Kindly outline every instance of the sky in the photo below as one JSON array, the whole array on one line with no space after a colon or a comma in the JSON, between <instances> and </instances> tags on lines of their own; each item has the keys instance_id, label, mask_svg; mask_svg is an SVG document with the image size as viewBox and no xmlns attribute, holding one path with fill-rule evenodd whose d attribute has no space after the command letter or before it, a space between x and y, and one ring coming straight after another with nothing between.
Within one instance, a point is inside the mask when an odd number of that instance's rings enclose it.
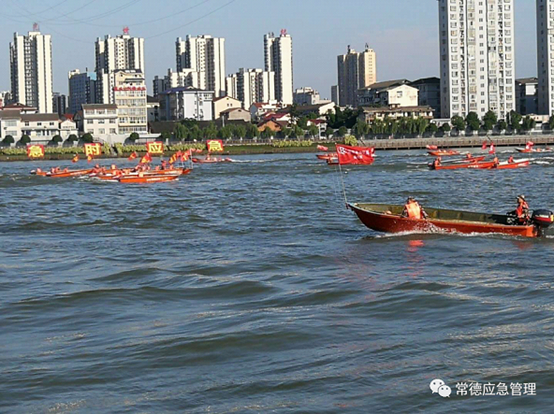
<instances>
[{"instance_id":1,"label":"sky","mask_svg":"<svg viewBox=\"0 0 554 414\"><path fill-rule=\"evenodd\" d=\"M318 90L323 98L330 98L330 87L337 83L336 57L346 52L348 45L361 52L367 43L377 54L377 79L381 81L404 78L414 80L419 78L439 75L438 0L164 0L0 0L0 90L10 90L9 46L15 32L26 35L37 21L41 32L52 35L54 83L54 91L67 93L67 73L74 69L94 71L95 61L94 42L99 37L121 35L123 27L128 26L131 35L145 38L145 68L148 90L151 90L154 76L164 76L169 68L175 69L175 41L177 37L206 34L226 38L226 73L231 74L242 68L263 68L263 35L269 32L279 33L281 29L286 29L293 39L294 88L309 86ZM536 76L536 43L535 0L514 0L516 25L516 78Z\"/></svg>"}]
</instances>

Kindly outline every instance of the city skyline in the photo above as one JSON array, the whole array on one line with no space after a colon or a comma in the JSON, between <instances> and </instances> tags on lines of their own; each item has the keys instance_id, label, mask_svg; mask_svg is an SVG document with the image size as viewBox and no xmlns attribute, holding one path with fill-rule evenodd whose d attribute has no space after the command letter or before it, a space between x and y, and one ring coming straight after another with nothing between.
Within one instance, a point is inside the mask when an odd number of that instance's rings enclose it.
<instances>
[{"instance_id":1,"label":"city skyline","mask_svg":"<svg viewBox=\"0 0 554 414\"><path fill-rule=\"evenodd\" d=\"M35 20L39 23L41 32L52 36L53 50L54 91L67 93L67 73L74 69L94 71L94 42L99 37L120 35L124 26L130 26L130 36L145 37L145 70L149 94L154 76L163 76L169 67L175 69L174 43L177 37L207 34L226 39L226 74L236 73L240 67L263 67L263 35L278 28L285 28L294 37L294 88L310 86L319 91L322 97L329 98L331 86L337 83L336 56L343 53L347 44L360 51L366 43L378 54L378 81L400 78L414 79L439 75L439 51L438 6L436 1L426 1L414 8L413 1L399 0L388 2L378 0L370 5L367 1L351 0L349 9L338 7L338 2L308 0L299 4L290 0L281 1L278 8L268 2L255 2L251 0L207 1L185 4L181 1L168 0L163 9L140 0L132 2L82 1L73 1L70 6L59 1L41 1L29 0L24 7L12 5L4 8L0 14L5 23L0 35L7 56L9 42L15 32L26 35ZM536 61L535 0L515 0L516 46L516 78L537 76ZM9 90L9 63L0 66L0 90ZM410 9L410 13L397 13L401 9ZM254 11L263 18L255 20ZM134 7L125 8L130 2Z\"/></svg>"}]
</instances>

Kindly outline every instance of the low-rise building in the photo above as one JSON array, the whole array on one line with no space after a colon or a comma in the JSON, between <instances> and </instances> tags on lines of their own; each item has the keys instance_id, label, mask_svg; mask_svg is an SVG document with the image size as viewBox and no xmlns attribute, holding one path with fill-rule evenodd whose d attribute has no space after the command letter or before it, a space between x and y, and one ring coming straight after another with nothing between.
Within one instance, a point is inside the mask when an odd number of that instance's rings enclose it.
<instances>
[{"instance_id":1,"label":"low-rise building","mask_svg":"<svg viewBox=\"0 0 554 414\"><path fill-rule=\"evenodd\" d=\"M213 104L213 111L214 119L219 119L222 112L237 108L242 108L242 103L241 101L230 96L225 96L214 99Z\"/></svg>"},{"instance_id":2,"label":"low-rise building","mask_svg":"<svg viewBox=\"0 0 554 414\"><path fill-rule=\"evenodd\" d=\"M75 118L80 130L84 133L90 133L94 138L101 139L105 139L111 135L118 135L119 133L117 105L113 104L82 104L83 110L76 115Z\"/></svg>"},{"instance_id":3,"label":"low-rise building","mask_svg":"<svg viewBox=\"0 0 554 414\"><path fill-rule=\"evenodd\" d=\"M162 121L168 121L188 119L193 119L199 121L213 121L213 106L214 92L184 87L177 88L172 88L164 92L160 96L160 115Z\"/></svg>"},{"instance_id":4,"label":"low-rise building","mask_svg":"<svg viewBox=\"0 0 554 414\"><path fill-rule=\"evenodd\" d=\"M381 106L396 105L400 107L405 107L418 106L418 89L408 85L409 81L404 79L403 79L375 83L367 87L358 90L358 106Z\"/></svg>"},{"instance_id":5,"label":"low-rise building","mask_svg":"<svg viewBox=\"0 0 554 414\"><path fill-rule=\"evenodd\" d=\"M333 101L329 101L325 103L321 103L313 105L309 105L297 106L296 111L303 115L307 115L313 113L317 114L319 116L323 116L329 113L335 113L335 105Z\"/></svg>"},{"instance_id":6,"label":"low-rise building","mask_svg":"<svg viewBox=\"0 0 554 414\"><path fill-rule=\"evenodd\" d=\"M263 103L261 102L253 103L249 108L251 115L251 119L256 122L260 121L267 113L272 112L276 112L283 107L275 101L270 102Z\"/></svg>"},{"instance_id":7,"label":"low-rise building","mask_svg":"<svg viewBox=\"0 0 554 414\"><path fill-rule=\"evenodd\" d=\"M441 102L440 79L436 77L430 77L417 80L409 83L409 85L418 89L418 106L431 106L434 110L434 114L435 118L441 118Z\"/></svg>"},{"instance_id":8,"label":"low-rise building","mask_svg":"<svg viewBox=\"0 0 554 414\"><path fill-rule=\"evenodd\" d=\"M538 78L534 77L528 78L516 79L516 83L515 87L516 93L516 112L523 115L538 114Z\"/></svg>"},{"instance_id":9,"label":"low-rise building","mask_svg":"<svg viewBox=\"0 0 554 414\"><path fill-rule=\"evenodd\" d=\"M407 118L405 117L418 118L420 117L428 119L433 119L433 109L429 106L423 106L401 107L396 105L392 105L388 107L363 107L359 119L367 123L370 123L377 119L382 120L386 118L392 119Z\"/></svg>"},{"instance_id":10,"label":"low-rise building","mask_svg":"<svg viewBox=\"0 0 554 414\"><path fill-rule=\"evenodd\" d=\"M231 108L220 113L220 116L223 120L226 123L230 121L238 121L251 122L251 117L250 112L244 109L240 108Z\"/></svg>"},{"instance_id":11,"label":"low-rise building","mask_svg":"<svg viewBox=\"0 0 554 414\"><path fill-rule=\"evenodd\" d=\"M16 109L4 110L0 111L0 138L3 139L10 134L16 142L24 135L30 136L32 142L43 143L49 142L54 136L58 135L65 139L72 134L77 134L77 128L75 123L69 118L60 118L58 114L49 114L23 113Z\"/></svg>"},{"instance_id":12,"label":"low-rise building","mask_svg":"<svg viewBox=\"0 0 554 414\"><path fill-rule=\"evenodd\" d=\"M310 87L303 87L295 90L293 94L293 103L297 105L315 105L321 103L328 103L329 101L322 102L319 92Z\"/></svg>"}]
</instances>

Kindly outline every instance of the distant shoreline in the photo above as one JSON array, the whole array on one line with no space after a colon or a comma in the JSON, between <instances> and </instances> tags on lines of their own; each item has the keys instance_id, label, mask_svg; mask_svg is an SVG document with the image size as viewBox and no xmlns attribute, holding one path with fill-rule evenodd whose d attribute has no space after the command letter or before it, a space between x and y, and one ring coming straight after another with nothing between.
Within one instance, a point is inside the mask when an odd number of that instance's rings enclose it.
<instances>
[{"instance_id":1,"label":"distant shoreline","mask_svg":"<svg viewBox=\"0 0 554 414\"><path fill-rule=\"evenodd\" d=\"M554 135L517 135L454 137L408 138L382 139L370 139L360 140L358 145L374 147L378 150L421 150L433 145L443 148L480 148L485 141L488 145L492 142L498 147L523 147L529 141L533 141L535 146L548 145L554 145ZM312 153L323 152L317 149L318 143L327 146L330 151L335 151L335 143L317 142L308 147L275 147L271 145L257 144L227 145L221 156L268 154L279 154ZM47 154L43 159L29 159L24 155L0 155L0 162L21 161L44 161L71 160L75 154ZM106 155L95 159L126 159L131 153L125 153L120 156L114 155ZM164 155L167 159L173 152L168 151ZM144 155L139 152L139 156Z\"/></svg>"}]
</instances>

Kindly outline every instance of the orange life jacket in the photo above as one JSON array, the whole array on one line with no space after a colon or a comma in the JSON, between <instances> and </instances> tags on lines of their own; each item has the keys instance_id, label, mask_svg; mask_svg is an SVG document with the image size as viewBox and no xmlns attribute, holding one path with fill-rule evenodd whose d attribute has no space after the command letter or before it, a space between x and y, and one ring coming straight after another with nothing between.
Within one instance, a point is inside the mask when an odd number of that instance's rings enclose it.
<instances>
[{"instance_id":1,"label":"orange life jacket","mask_svg":"<svg viewBox=\"0 0 554 414\"><path fill-rule=\"evenodd\" d=\"M516 209L516 214L519 218L523 218L524 214L525 211L529 209L528 203L524 201L524 202L518 205Z\"/></svg>"},{"instance_id":2,"label":"orange life jacket","mask_svg":"<svg viewBox=\"0 0 554 414\"><path fill-rule=\"evenodd\" d=\"M421 219L421 208L417 202L410 202L405 205L406 210L407 212L408 218L417 219Z\"/></svg>"}]
</instances>

